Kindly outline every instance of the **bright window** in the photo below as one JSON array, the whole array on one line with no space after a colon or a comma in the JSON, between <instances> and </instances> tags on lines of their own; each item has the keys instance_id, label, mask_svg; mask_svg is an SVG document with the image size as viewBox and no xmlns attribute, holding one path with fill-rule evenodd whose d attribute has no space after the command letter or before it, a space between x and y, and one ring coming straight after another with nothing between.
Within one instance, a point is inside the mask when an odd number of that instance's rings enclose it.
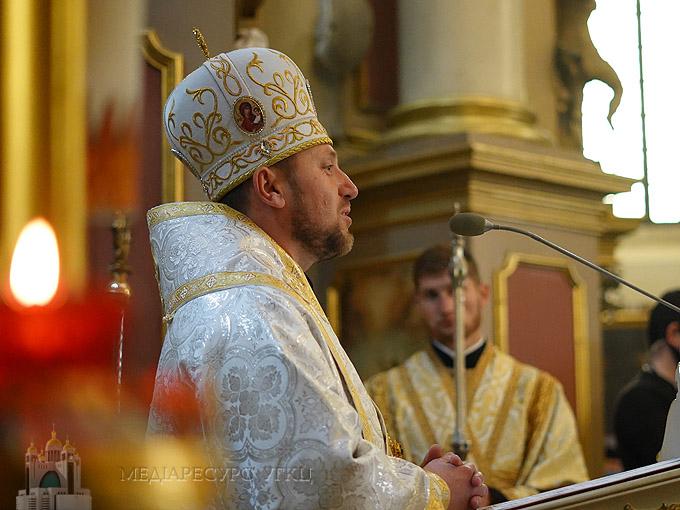
<instances>
[{"instance_id":1,"label":"bright window","mask_svg":"<svg viewBox=\"0 0 680 510\"><path fill-rule=\"evenodd\" d=\"M591 38L602 58L614 68L623 86L622 102L612 119L613 130L607 120L609 102L613 96L613 91L601 81L591 81L585 85L582 108L584 156L601 164L602 171L641 180L629 192L606 197L607 203L612 203L614 214L619 217L640 218L645 216L643 137L641 110L640 63L638 44L637 0L598 0L588 22ZM680 0L640 0L646 145L647 149L647 174L649 197L649 219L656 223L674 223L680 221L680 128L677 123L680 116L680 103L676 100L680 83L680 67L677 63L680 46L680 31L676 25L680 15Z\"/></svg>"}]
</instances>

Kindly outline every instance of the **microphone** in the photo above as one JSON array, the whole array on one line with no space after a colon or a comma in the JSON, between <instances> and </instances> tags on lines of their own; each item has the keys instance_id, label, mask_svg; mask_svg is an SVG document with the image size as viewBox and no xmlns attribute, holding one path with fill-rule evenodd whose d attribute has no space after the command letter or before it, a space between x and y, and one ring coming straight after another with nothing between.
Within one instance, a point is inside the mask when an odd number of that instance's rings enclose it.
<instances>
[{"instance_id":1,"label":"microphone","mask_svg":"<svg viewBox=\"0 0 680 510\"><path fill-rule=\"evenodd\" d=\"M618 276L559 246L529 231L514 227L494 224L490 222L480 215L473 213L459 213L452 216L449 221L449 228L455 234L465 236L478 236L490 230L503 230L518 233L529 237L571 258L608 277L636 291L678 313L680 313L680 307L658 297L630 283Z\"/></svg>"}]
</instances>

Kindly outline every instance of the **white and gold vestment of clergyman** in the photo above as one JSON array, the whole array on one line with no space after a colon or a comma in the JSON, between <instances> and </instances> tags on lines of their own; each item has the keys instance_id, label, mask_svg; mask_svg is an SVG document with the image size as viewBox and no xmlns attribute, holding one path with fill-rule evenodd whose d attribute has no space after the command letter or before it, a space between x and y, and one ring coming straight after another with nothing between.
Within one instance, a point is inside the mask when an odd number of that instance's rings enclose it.
<instances>
[{"instance_id":1,"label":"white and gold vestment of clergyman","mask_svg":"<svg viewBox=\"0 0 680 510\"><path fill-rule=\"evenodd\" d=\"M150 210L148 218L152 248L167 327L157 373L147 432L150 439L181 434L186 427L187 416L178 416L176 394L189 391L197 409L196 428L212 468L242 474L216 484L216 506L229 509L276 508L304 509L333 508L377 509L445 508L450 495L442 479L407 461L391 456L383 421L333 331L301 268L265 233L244 215L220 203L197 202L166 204Z\"/></svg>"},{"instance_id":2,"label":"white and gold vestment of clergyman","mask_svg":"<svg viewBox=\"0 0 680 510\"><path fill-rule=\"evenodd\" d=\"M481 357L474 368L466 370L467 422L464 427L464 436L471 441L471 449L467 458L484 474L486 484L501 491L508 499L515 499L569 484L586 481L588 477L573 413L560 383L547 373L519 362L487 342ZM389 433L402 445L405 458L413 460L424 454L434 442L450 449L456 422L454 371L443 364L431 347L414 354L403 364L374 376L367 381L366 386L381 410Z\"/></svg>"}]
</instances>

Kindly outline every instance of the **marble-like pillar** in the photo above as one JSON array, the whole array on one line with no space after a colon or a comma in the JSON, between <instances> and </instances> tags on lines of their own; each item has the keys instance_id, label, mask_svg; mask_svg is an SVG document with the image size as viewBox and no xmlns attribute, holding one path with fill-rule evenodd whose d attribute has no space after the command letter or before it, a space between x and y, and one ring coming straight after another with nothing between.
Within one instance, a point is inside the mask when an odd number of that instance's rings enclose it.
<instances>
[{"instance_id":1,"label":"marble-like pillar","mask_svg":"<svg viewBox=\"0 0 680 510\"><path fill-rule=\"evenodd\" d=\"M399 0L398 5L399 10L400 84L400 104L391 114L389 131L386 136L387 141L417 136L466 132L482 132L507 135L534 140L545 139L535 126L535 116L525 108L526 96L523 29L524 2L520 0L480 0L473 2L452 2L444 0L431 0L427 5L409 0Z\"/></svg>"}]
</instances>

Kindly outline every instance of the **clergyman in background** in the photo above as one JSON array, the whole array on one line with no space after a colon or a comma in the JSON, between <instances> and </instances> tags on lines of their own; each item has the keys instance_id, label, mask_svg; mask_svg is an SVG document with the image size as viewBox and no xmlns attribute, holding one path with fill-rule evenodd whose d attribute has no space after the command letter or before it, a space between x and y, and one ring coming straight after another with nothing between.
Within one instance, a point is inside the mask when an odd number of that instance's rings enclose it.
<instances>
[{"instance_id":1,"label":"clergyman in background","mask_svg":"<svg viewBox=\"0 0 680 510\"><path fill-rule=\"evenodd\" d=\"M521 363L497 349L482 333L482 313L489 300L490 287L480 279L475 261L467 251L468 276L464 282L465 300L465 355L467 399L467 422L463 429L472 446L467 460L473 461L484 474L490 492L488 505L587 480L588 476L573 413L560 383L551 375L534 367ZM455 296L450 267L452 248L444 243L427 249L414 263L414 303L432 340L426 349L416 352L401 365L371 377L365 385L382 411L388 431L403 445L405 459L415 459L423 455L432 441L446 446L451 444L456 422L454 362Z\"/></svg>"}]
</instances>

